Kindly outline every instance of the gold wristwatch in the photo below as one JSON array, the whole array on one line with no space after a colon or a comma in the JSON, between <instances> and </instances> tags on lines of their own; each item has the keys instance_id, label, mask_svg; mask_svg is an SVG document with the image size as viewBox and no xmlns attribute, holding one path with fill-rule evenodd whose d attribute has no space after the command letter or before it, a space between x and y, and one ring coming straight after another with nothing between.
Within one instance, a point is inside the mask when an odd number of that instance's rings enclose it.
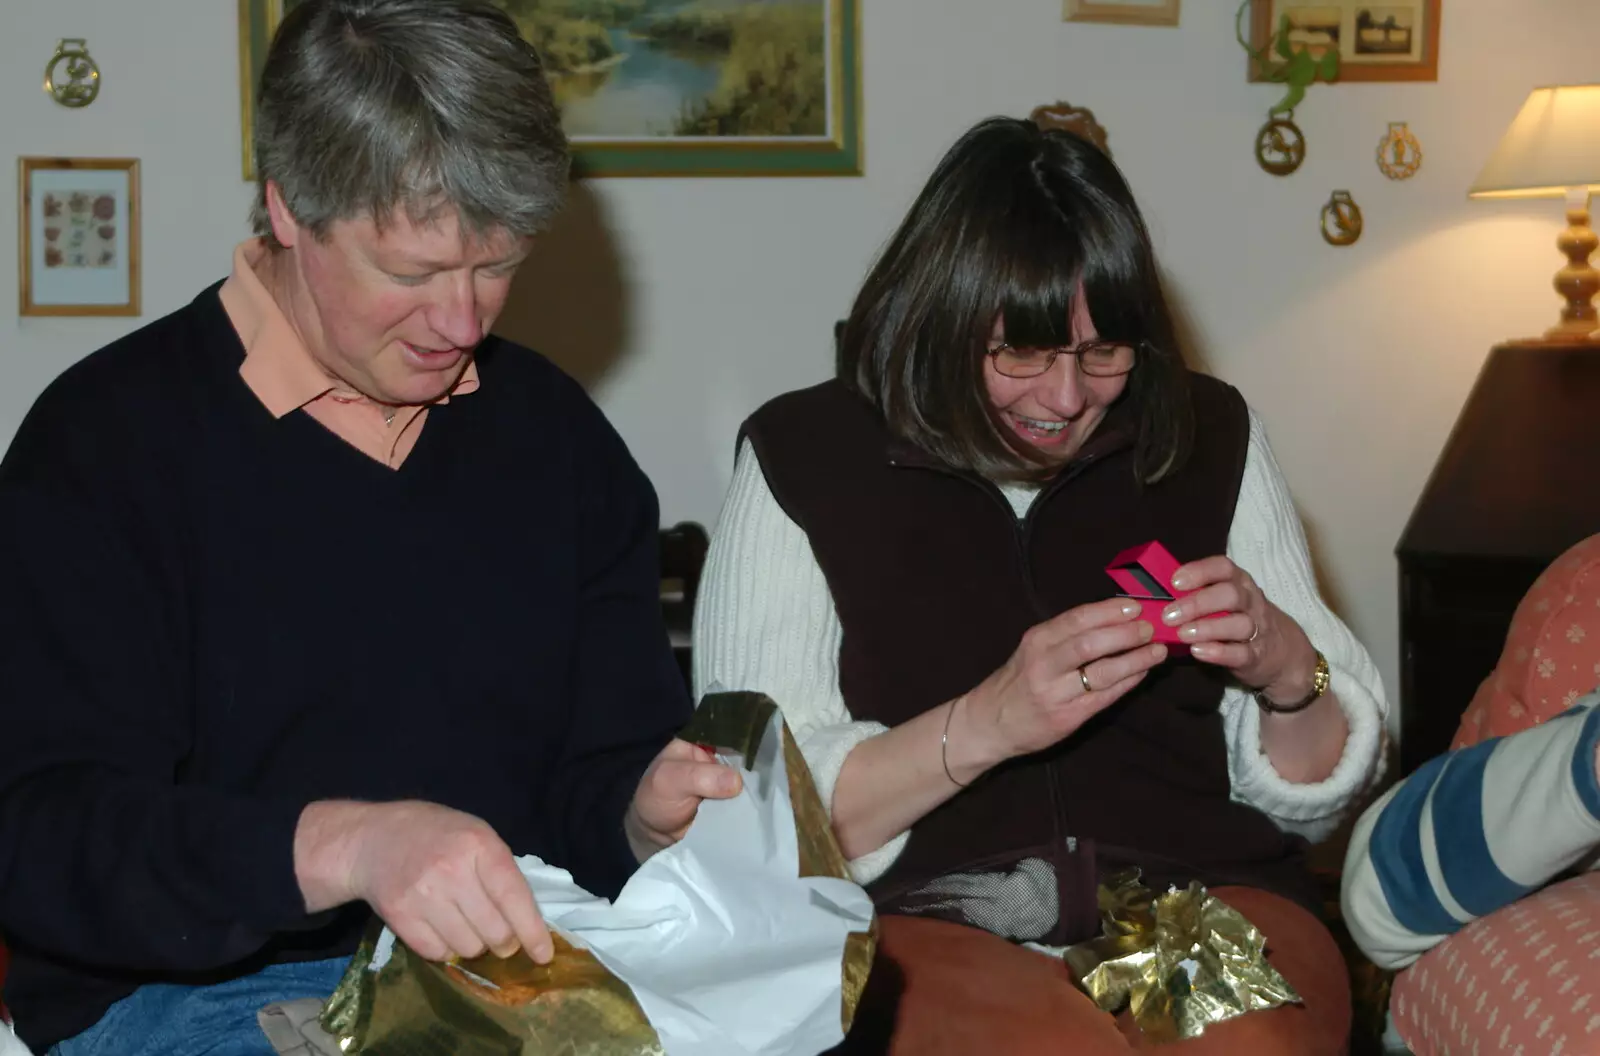
<instances>
[{"instance_id":1,"label":"gold wristwatch","mask_svg":"<svg viewBox=\"0 0 1600 1056\"><path fill-rule=\"evenodd\" d=\"M1257 703L1264 710L1278 714L1290 714L1303 711L1328 691L1331 680L1331 673L1327 660L1320 651L1316 651L1316 662L1312 679L1312 687L1306 696L1299 701L1286 705L1281 705L1269 700L1262 691L1254 694Z\"/></svg>"}]
</instances>

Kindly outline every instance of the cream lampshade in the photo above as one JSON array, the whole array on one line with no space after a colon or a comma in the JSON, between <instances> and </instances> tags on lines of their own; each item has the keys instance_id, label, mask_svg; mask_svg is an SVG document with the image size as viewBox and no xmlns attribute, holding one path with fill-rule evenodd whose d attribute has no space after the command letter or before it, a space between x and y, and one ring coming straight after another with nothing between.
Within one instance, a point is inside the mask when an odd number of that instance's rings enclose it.
<instances>
[{"instance_id":1,"label":"cream lampshade","mask_svg":"<svg viewBox=\"0 0 1600 1056\"><path fill-rule=\"evenodd\" d=\"M1532 92L1468 192L1470 198L1566 198L1568 228L1558 237L1557 245L1569 262L1556 273L1554 285L1566 301L1559 324L1546 332L1544 339L1558 341L1600 341L1600 323L1593 300L1600 291L1600 273L1588 261L1600 241L1590 226L1589 195L1600 192L1600 84L1541 87Z\"/></svg>"}]
</instances>

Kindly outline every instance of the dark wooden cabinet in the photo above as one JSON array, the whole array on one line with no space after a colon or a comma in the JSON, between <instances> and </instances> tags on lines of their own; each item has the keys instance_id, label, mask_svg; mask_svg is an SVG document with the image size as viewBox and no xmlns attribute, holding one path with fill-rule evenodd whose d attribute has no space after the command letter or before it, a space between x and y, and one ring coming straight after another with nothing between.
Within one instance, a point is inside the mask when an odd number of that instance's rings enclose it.
<instances>
[{"instance_id":1,"label":"dark wooden cabinet","mask_svg":"<svg viewBox=\"0 0 1600 1056\"><path fill-rule=\"evenodd\" d=\"M1537 576L1567 548L1600 530L1600 344L1560 345L1529 342L1500 345L1490 353L1399 542L1401 765L1404 774L1447 748L1467 704L1497 662L1514 609Z\"/></svg>"}]
</instances>

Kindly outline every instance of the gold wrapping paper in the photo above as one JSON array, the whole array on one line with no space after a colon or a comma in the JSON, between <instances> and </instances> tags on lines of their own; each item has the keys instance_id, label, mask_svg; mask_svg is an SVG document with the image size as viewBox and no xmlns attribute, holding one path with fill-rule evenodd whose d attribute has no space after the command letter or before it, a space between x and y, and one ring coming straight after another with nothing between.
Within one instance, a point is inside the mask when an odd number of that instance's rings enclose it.
<instances>
[{"instance_id":1,"label":"gold wrapping paper","mask_svg":"<svg viewBox=\"0 0 1600 1056\"><path fill-rule=\"evenodd\" d=\"M592 955L555 935L555 956L549 965L538 966L522 952L504 959L491 955L454 963L427 962L396 940L391 958L377 973L367 970L382 925L376 922L324 1010L321 1025L350 1056L536 1056L662 1056L662 1044L627 986ZM803 758L786 725L780 721L784 758L797 834L800 876L827 876L849 879L847 864ZM753 760L778 708L763 694L740 692L708 694L679 738ZM847 1034L872 964L878 931L875 919L869 931L848 936L841 966L843 1028Z\"/></svg>"},{"instance_id":2,"label":"gold wrapping paper","mask_svg":"<svg viewBox=\"0 0 1600 1056\"><path fill-rule=\"evenodd\" d=\"M1098 890L1103 935L1065 950L1065 959L1080 985L1102 1010L1113 1014L1128 1005L1141 1032L1153 1041L1168 1042L1200 1036L1210 1025L1253 1011L1301 1002L1300 996L1265 959L1265 938L1249 921L1197 883L1157 896L1141 883L1138 869L1113 874Z\"/></svg>"}]
</instances>

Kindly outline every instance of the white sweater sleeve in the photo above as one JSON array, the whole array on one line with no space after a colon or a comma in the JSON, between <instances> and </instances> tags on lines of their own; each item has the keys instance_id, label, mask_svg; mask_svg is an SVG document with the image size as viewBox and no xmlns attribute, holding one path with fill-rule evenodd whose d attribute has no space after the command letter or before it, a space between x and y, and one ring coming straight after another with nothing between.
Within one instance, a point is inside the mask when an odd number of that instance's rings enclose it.
<instances>
[{"instance_id":1,"label":"white sweater sleeve","mask_svg":"<svg viewBox=\"0 0 1600 1056\"><path fill-rule=\"evenodd\" d=\"M1287 781L1273 768L1260 743L1260 713L1250 692L1237 686L1226 689L1222 705L1229 756L1232 798L1260 809L1284 829L1317 841L1329 836L1353 802L1381 776L1385 721L1388 706L1382 681L1366 649L1324 602L1317 588L1304 532L1285 481L1270 448L1263 424L1252 408L1248 451L1240 492L1227 544L1227 556L1253 578L1268 598L1302 627L1312 642L1327 657L1332 677L1330 686L1346 716L1349 732L1343 753L1333 773L1320 783L1302 784Z\"/></svg>"},{"instance_id":2,"label":"white sweater sleeve","mask_svg":"<svg viewBox=\"0 0 1600 1056\"><path fill-rule=\"evenodd\" d=\"M791 520L772 495L754 451L747 442L739 449L732 481L710 545L695 608L692 651L694 692L697 699L710 688L764 692L779 705L811 772L823 804L831 810L834 791L846 757L862 741L887 731L882 723L851 721L838 683L838 662L842 631L828 586L803 530ZM865 885L883 874L902 852L911 834L907 831L880 848L849 862L854 880Z\"/></svg>"}]
</instances>

